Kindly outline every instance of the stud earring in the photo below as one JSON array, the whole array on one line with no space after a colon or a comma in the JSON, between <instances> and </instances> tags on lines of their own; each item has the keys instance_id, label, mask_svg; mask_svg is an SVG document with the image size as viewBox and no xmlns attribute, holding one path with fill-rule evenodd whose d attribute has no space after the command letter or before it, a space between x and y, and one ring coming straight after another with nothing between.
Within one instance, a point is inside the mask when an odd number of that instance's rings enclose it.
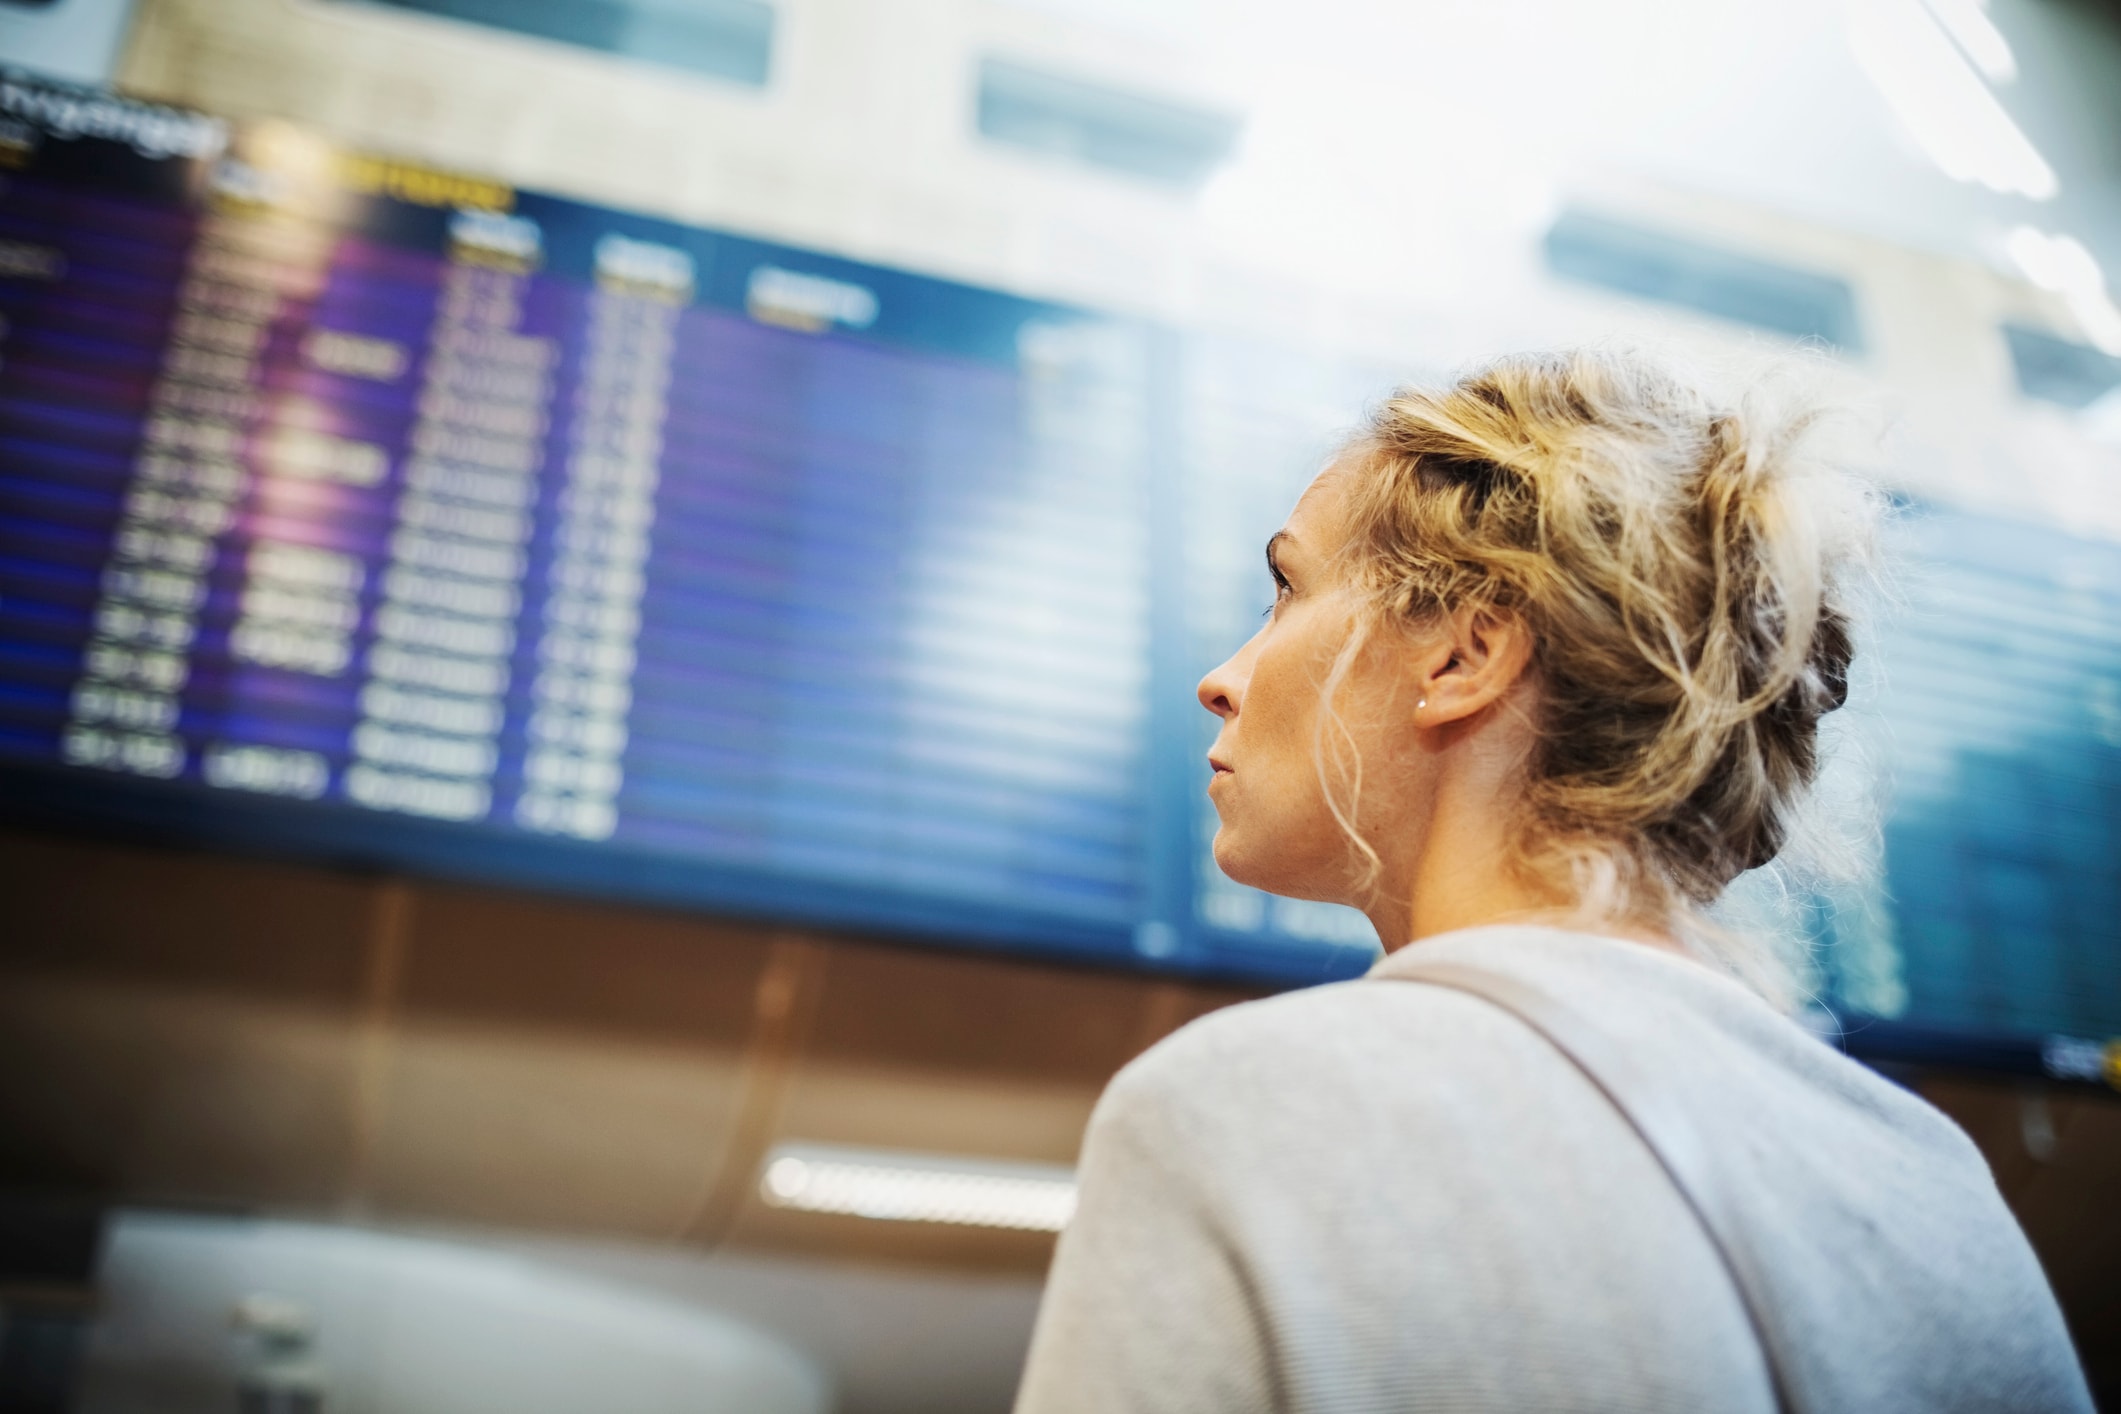
<instances>
[{"instance_id":1,"label":"stud earring","mask_svg":"<svg viewBox=\"0 0 2121 1414\"><path fill-rule=\"evenodd\" d=\"M1417 701L1417 711L1425 709L1427 704L1425 696Z\"/></svg>"}]
</instances>

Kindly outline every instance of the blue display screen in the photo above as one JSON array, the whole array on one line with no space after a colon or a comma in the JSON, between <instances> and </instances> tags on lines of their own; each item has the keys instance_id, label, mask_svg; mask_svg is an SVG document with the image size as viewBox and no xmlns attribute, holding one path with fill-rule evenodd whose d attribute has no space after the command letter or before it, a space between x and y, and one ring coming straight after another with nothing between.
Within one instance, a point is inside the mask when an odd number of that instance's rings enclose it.
<instances>
[{"instance_id":1,"label":"blue display screen","mask_svg":"<svg viewBox=\"0 0 2121 1414\"><path fill-rule=\"evenodd\" d=\"M1844 919L1825 981L1853 1010L1961 1032L2121 1037L2121 546L1942 507L1911 507L1888 534L1901 569L1900 602L1884 611L1872 676L1875 757L1882 763L1890 807L1882 828L1882 898L1869 927ZM2121 1085L2121 1046L2098 1060ZM2077 1055L2080 1069L2094 1066L2088 1050Z\"/></svg>"},{"instance_id":2,"label":"blue display screen","mask_svg":"<svg viewBox=\"0 0 2121 1414\"><path fill-rule=\"evenodd\" d=\"M13 819L1199 974L1294 984L1359 974L1377 947L1359 914L1256 894L1214 870L1195 679L1251 633L1269 592L1259 548L1337 437L1396 371L1185 333L340 151L275 123L233 130L198 115L0 76L0 812ZM2121 548L1937 508L1904 513L1894 533L1911 568L1847 719L1871 743L1887 813L1868 883L1816 901L1811 984L1861 1049L2090 1077L2120 1063L2121 885Z\"/></svg>"},{"instance_id":3,"label":"blue display screen","mask_svg":"<svg viewBox=\"0 0 2121 1414\"><path fill-rule=\"evenodd\" d=\"M1142 914L1148 564L1143 331L1068 309L335 151L281 128L201 134L194 152L145 152L159 109L90 97L105 108L99 137L33 127L0 196L0 495L0 752L166 789L157 797L209 841L234 833L331 854L763 909L776 915L911 925L1131 954Z\"/></svg>"}]
</instances>

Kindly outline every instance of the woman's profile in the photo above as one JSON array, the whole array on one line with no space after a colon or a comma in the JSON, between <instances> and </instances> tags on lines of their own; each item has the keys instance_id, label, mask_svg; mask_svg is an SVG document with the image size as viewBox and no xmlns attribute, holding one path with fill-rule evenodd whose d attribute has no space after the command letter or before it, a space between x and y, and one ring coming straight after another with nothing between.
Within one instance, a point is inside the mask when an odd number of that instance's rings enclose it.
<instances>
[{"instance_id":1,"label":"woman's profile","mask_svg":"<svg viewBox=\"0 0 2121 1414\"><path fill-rule=\"evenodd\" d=\"M1266 551L1277 594L1265 626L1198 688L1222 724L1211 753L1217 864L1240 884L1363 909L1386 952L1368 977L1226 1009L1179 1031L1121 1072L1100 1103L1083 1147L1079 1212L1060 1242L1019 1399L1019 1414L1141 1410L2089 1410L2090 1400L2045 1279L1972 1143L1927 1104L1837 1053L1792 1021L1774 958L1706 920L1731 881L1783 850L1819 765L1818 724L1845 699L1855 640L1850 586L1868 545L1869 493L1808 448L1816 412L1749 399L1725 406L1640 355L1596 351L1505 358L1442 388L1395 394L1315 480Z\"/></svg>"}]
</instances>

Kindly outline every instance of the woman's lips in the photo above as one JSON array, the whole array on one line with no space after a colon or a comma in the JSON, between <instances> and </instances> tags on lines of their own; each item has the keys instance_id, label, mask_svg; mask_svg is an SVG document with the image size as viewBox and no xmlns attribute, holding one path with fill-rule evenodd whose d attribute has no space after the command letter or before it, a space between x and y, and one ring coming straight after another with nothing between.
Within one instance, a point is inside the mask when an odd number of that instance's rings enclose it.
<instances>
[{"instance_id":1,"label":"woman's lips","mask_svg":"<svg viewBox=\"0 0 2121 1414\"><path fill-rule=\"evenodd\" d=\"M1230 773L1233 768L1225 762L1211 754L1207 758L1210 765L1216 775Z\"/></svg>"}]
</instances>

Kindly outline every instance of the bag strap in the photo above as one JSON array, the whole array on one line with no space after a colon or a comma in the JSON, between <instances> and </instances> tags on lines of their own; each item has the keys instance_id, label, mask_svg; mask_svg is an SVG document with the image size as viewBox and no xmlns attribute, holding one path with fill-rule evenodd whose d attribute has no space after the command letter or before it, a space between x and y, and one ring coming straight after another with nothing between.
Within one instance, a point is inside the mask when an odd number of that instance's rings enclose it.
<instances>
[{"instance_id":1,"label":"bag strap","mask_svg":"<svg viewBox=\"0 0 2121 1414\"><path fill-rule=\"evenodd\" d=\"M1787 1414L1795 1411L1772 1326L1764 1319L1765 1287L1749 1246L1733 1242L1737 1215L1708 1153L1680 1101L1660 1077L1631 1052L1538 989L1508 976L1456 962L1436 961L1397 969L1378 978L1423 983L1471 994L1512 1015L1542 1037L1597 1088L1649 1149L1700 1223L1732 1281L1765 1360L1776 1407Z\"/></svg>"}]
</instances>

